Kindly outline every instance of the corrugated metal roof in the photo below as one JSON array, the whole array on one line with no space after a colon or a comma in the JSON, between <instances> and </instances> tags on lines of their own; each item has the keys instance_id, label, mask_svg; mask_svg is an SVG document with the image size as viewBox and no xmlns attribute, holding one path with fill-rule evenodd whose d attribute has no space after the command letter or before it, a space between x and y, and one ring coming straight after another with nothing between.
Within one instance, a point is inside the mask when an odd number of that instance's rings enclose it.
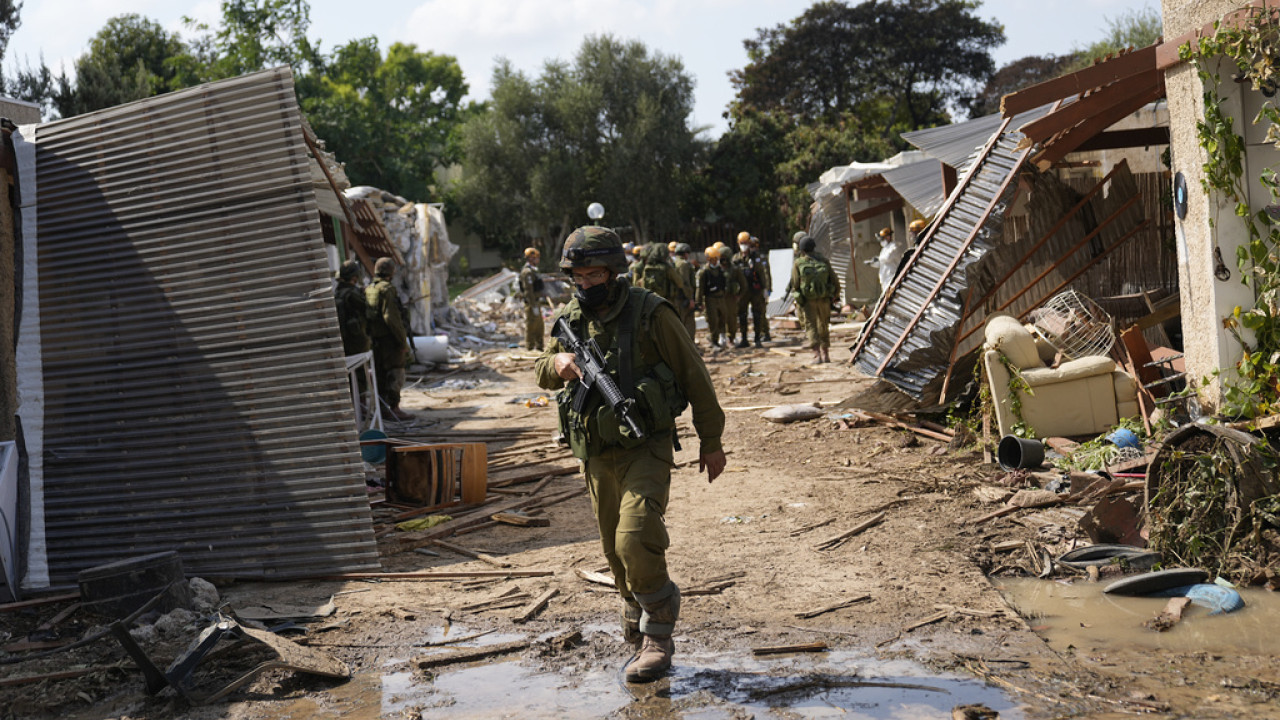
<instances>
[{"instance_id":1,"label":"corrugated metal roof","mask_svg":"<svg viewBox=\"0 0 1280 720\"><path fill-rule=\"evenodd\" d=\"M290 70L278 68L38 126L35 133L41 316L45 389L45 522L52 584L70 583L83 568L137 555L176 548L189 574L281 578L379 567L310 170Z\"/></svg>"},{"instance_id":2,"label":"corrugated metal roof","mask_svg":"<svg viewBox=\"0 0 1280 720\"><path fill-rule=\"evenodd\" d=\"M922 162L918 162L883 172L883 178L909 205L926 218L932 218L941 207L944 201L941 162L936 159L930 158Z\"/></svg>"},{"instance_id":3,"label":"corrugated metal roof","mask_svg":"<svg viewBox=\"0 0 1280 720\"><path fill-rule=\"evenodd\" d=\"M953 198L881 300L859 337L853 361L864 374L881 377L920 402L933 402L949 363L957 327L964 311L964 294L975 266L1000 240L1003 217L1016 183L1011 182L1029 151L1017 149L1022 134L996 126L986 141L991 143L989 151L979 155L977 164L964 179Z\"/></svg>"},{"instance_id":4,"label":"corrugated metal roof","mask_svg":"<svg viewBox=\"0 0 1280 720\"><path fill-rule=\"evenodd\" d=\"M975 155L1001 126L1004 118L998 113L966 121L902 134L904 139L927 154L955 168L962 174L970 165ZM1007 127L1015 129L1026 123L1039 118L1048 113L1052 106L1048 104L1015 116Z\"/></svg>"}]
</instances>

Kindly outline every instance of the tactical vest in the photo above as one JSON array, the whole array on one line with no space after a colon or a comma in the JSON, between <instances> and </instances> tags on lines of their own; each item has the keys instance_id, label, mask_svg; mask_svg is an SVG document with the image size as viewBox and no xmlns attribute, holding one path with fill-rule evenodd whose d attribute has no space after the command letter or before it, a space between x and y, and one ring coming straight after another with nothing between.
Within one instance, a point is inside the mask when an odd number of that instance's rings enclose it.
<instances>
[{"instance_id":1,"label":"tactical vest","mask_svg":"<svg viewBox=\"0 0 1280 720\"><path fill-rule=\"evenodd\" d=\"M369 334L373 339L379 339L392 334L382 314L385 306L389 304L394 305L394 296L396 292L390 282L380 278L365 288Z\"/></svg>"},{"instance_id":2,"label":"tactical vest","mask_svg":"<svg viewBox=\"0 0 1280 720\"><path fill-rule=\"evenodd\" d=\"M831 298L834 294L830 279L830 269L826 263L809 256L803 256L797 260L797 267L800 279L799 290L803 300L807 301L818 299Z\"/></svg>"},{"instance_id":3,"label":"tactical vest","mask_svg":"<svg viewBox=\"0 0 1280 720\"><path fill-rule=\"evenodd\" d=\"M712 297L719 297L723 295L727 288L727 273L722 266L715 266L709 265L702 272L703 291L705 295Z\"/></svg>"},{"instance_id":4,"label":"tactical vest","mask_svg":"<svg viewBox=\"0 0 1280 720\"><path fill-rule=\"evenodd\" d=\"M642 342L642 338L650 338L653 317L658 308L669 303L651 292L637 288L627 288L629 296L617 319L592 336L588 329L590 324L575 300L561 312L579 338L596 340L604 357L605 366L623 394L634 400L644 438L637 438L596 390L592 391L580 413L573 410L572 401L579 384L579 380L570 380L557 394L560 432L568 442L575 457L582 460L610 448L634 448L674 430L676 420L689 404L677 384L674 372L657 354L656 346L652 341ZM629 336L628 351L622 352L623 336Z\"/></svg>"}]
</instances>

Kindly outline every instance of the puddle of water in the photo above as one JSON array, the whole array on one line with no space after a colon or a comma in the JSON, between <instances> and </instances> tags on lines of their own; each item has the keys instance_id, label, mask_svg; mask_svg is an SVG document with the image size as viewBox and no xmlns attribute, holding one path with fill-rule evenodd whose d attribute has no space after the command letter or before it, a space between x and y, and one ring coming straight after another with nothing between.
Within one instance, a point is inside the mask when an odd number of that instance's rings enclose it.
<instances>
[{"instance_id":1,"label":"puddle of water","mask_svg":"<svg viewBox=\"0 0 1280 720\"><path fill-rule=\"evenodd\" d=\"M1240 589L1246 607L1231 614L1209 615L1207 609L1190 604L1184 612L1182 620L1165 633L1143 628L1143 623L1155 617L1167 603L1168 598L1115 596L1102 593L1105 583L1076 582L1072 584L1028 578L992 579L1008 600L1055 650L1064 650L1070 645L1081 651L1122 647L1180 652L1206 651L1216 653L1273 654L1275 646L1272 632L1280 621L1280 594L1256 589Z\"/></svg>"},{"instance_id":2,"label":"puddle of water","mask_svg":"<svg viewBox=\"0 0 1280 720\"><path fill-rule=\"evenodd\" d=\"M1021 720L1021 709L999 690L967 676L936 674L905 660L885 660L851 651L835 651L826 653L756 658L748 654L677 653L675 667L669 678L643 685L627 685L621 679L621 662L614 668L589 667L547 672L524 666L516 658L439 671L432 679L409 668L406 657L390 661L377 672L359 673L349 682L327 691L325 700L294 703L269 715L276 718L306 717L351 720L411 716L416 709L422 718L481 719L509 717L584 720L613 716L659 720L733 720L744 717L861 720L921 720L948 717L953 706L980 703L997 711L1003 720ZM488 635L467 645L506 641Z\"/></svg>"}]
</instances>

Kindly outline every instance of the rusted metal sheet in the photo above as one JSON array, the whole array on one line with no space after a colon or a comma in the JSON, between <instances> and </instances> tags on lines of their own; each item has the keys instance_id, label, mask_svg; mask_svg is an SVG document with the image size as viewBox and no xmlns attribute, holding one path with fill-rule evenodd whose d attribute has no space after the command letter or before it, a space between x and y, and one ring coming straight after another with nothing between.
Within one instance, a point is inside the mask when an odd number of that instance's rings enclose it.
<instances>
[{"instance_id":1,"label":"rusted metal sheet","mask_svg":"<svg viewBox=\"0 0 1280 720\"><path fill-rule=\"evenodd\" d=\"M38 126L34 134L40 313L45 395L43 510L49 580L54 585L73 583L78 570L131 556L177 549L189 573L216 576L279 578L376 568L378 562L313 187L289 68L278 68Z\"/></svg>"}]
</instances>

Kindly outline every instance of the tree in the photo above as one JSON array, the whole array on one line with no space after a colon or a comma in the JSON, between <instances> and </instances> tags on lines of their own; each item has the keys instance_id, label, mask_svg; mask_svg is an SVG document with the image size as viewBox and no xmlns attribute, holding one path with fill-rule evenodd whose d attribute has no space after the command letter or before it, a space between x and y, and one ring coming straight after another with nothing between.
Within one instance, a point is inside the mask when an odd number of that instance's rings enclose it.
<instances>
[{"instance_id":1,"label":"tree","mask_svg":"<svg viewBox=\"0 0 1280 720\"><path fill-rule=\"evenodd\" d=\"M493 74L491 101L486 111L468 120L463 129L464 161L461 178L452 189L451 200L472 230L512 251L528 236L551 245L582 219L586 204L599 200L606 208L609 225L630 225L643 242L680 227L680 203L695 171L702 147L688 121L692 106L692 82L677 59L650 52L641 42L625 42L607 35L586 38L573 63L547 62L540 77L533 80L501 61Z\"/></svg>"},{"instance_id":2,"label":"tree","mask_svg":"<svg viewBox=\"0 0 1280 720\"><path fill-rule=\"evenodd\" d=\"M56 98L57 112L66 117L149 97L188 85L191 80L182 69L190 60L188 49L177 34L168 32L157 23L135 13L112 17L90 42L88 51L75 61L75 82L73 88L64 75L61 79L62 90Z\"/></svg>"},{"instance_id":3,"label":"tree","mask_svg":"<svg viewBox=\"0 0 1280 720\"><path fill-rule=\"evenodd\" d=\"M1106 34L1100 39L1077 51L1078 61L1070 70L1077 70L1088 66L1109 55L1113 55L1127 48L1140 48L1149 46L1159 40L1163 33L1161 13L1158 9L1147 6L1141 9L1128 10L1113 18L1105 18L1107 25Z\"/></svg>"},{"instance_id":4,"label":"tree","mask_svg":"<svg viewBox=\"0 0 1280 720\"><path fill-rule=\"evenodd\" d=\"M20 12L22 8L21 0L0 0L0 60L4 59L9 41L20 25Z\"/></svg>"},{"instance_id":5,"label":"tree","mask_svg":"<svg viewBox=\"0 0 1280 720\"><path fill-rule=\"evenodd\" d=\"M1009 63L999 69L976 95L968 105L970 117L979 117L999 112L1001 100L1003 96L1059 76L1067 72L1078 63L1078 58L1074 53L1063 56L1027 56Z\"/></svg>"},{"instance_id":6,"label":"tree","mask_svg":"<svg viewBox=\"0 0 1280 720\"><path fill-rule=\"evenodd\" d=\"M222 79L281 65L290 65L296 74L301 74L322 62L317 44L313 45L305 34L310 26L309 5L305 0L221 0L221 24L215 29L186 17L186 25L201 35L191 45L197 61L192 67L199 73L201 81Z\"/></svg>"},{"instance_id":7,"label":"tree","mask_svg":"<svg viewBox=\"0 0 1280 720\"><path fill-rule=\"evenodd\" d=\"M984 21L974 15L979 3L975 0L868 0L856 5L830 0L818 3L790 23L758 31L758 38L744 42L750 61L745 68L730 75L738 94L734 105L765 111L778 110L805 121L831 121L847 113L861 114L878 107L884 111L883 99L890 98L882 134L895 143L898 132L932 126L948 120L947 108L957 105L995 70L988 50L1005 41L1001 25Z\"/></svg>"},{"instance_id":8,"label":"tree","mask_svg":"<svg viewBox=\"0 0 1280 720\"><path fill-rule=\"evenodd\" d=\"M317 134L346 166L348 175L357 183L374 185L406 197L425 200L433 196L431 181L435 169L460 161L459 128L468 111L461 102L469 90L455 57L419 51L414 45L393 43L384 58L374 37L351 41L335 51L331 57L296 82L301 107Z\"/></svg>"}]
</instances>

